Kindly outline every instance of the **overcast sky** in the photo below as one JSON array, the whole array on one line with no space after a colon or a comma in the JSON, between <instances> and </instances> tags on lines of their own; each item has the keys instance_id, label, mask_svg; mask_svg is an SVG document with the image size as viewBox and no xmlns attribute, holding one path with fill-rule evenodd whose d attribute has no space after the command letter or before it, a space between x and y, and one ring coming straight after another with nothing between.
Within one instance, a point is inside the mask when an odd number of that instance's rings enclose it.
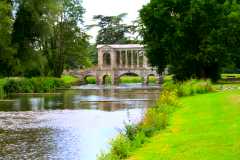
<instances>
[{"instance_id":1,"label":"overcast sky","mask_svg":"<svg viewBox=\"0 0 240 160\"><path fill-rule=\"evenodd\" d=\"M100 15L98 14L109 16L122 14L120 13L126 13L129 15L125 18L125 22L127 23L131 23L130 22L137 19L139 13L138 12L142 7L142 6L150 1L151 0L83 0L83 6L86 10L86 12L84 16L85 23L86 25L93 24L92 17L95 15ZM91 29L93 30L89 31L89 34L93 37L91 41L92 42L94 41L97 33L97 30L95 29Z\"/></svg>"}]
</instances>

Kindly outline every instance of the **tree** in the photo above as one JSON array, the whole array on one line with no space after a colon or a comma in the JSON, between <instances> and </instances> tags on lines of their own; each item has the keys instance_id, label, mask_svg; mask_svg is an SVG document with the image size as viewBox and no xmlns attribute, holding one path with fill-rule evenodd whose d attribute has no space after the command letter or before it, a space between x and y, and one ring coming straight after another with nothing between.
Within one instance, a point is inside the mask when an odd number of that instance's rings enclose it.
<instances>
[{"instance_id":1,"label":"tree","mask_svg":"<svg viewBox=\"0 0 240 160\"><path fill-rule=\"evenodd\" d=\"M89 46L88 37L81 27L83 22L82 17L84 10L81 4L82 0L16 0L17 5L16 12L16 18L13 26L12 41L12 45L16 48L17 52L15 57L19 65L15 75L32 76L53 76L60 77L65 68L78 68L81 66L89 66L90 64L88 46Z\"/></svg>"},{"instance_id":2,"label":"tree","mask_svg":"<svg viewBox=\"0 0 240 160\"><path fill-rule=\"evenodd\" d=\"M61 9L58 16L58 20L54 26L54 35L52 38L51 51L48 57L51 59L50 67L53 71L53 76L60 77L65 67L70 68L76 68L90 66L89 53L87 49L89 45L88 41L88 37L82 30L78 25L83 22L82 18L84 10L81 4L81 1L77 0L62 0L60 3Z\"/></svg>"},{"instance_id":3,"label":"tree","mask_svg":"<svg viewBox=\"0 0 240 160\"><path fill-rule=\"evenodd\" d=\"M15 50L11 47L11 41L12 23L12 15L11 13L12 9L12 5L11 1L7 0L0 0L0 76L10 76L11 72L12 72L16 62L14 59Z\"/></svg>"},{"instance_id":4,"label":"tree","mask_svg":"<svg viewBox=\"0 0 240 160\"><path fill-rule=\"evenodd\" d=\"M146 48L151 64L158 67L161 72L168 64L171 65L172 71L176 80L183 80L191 78L209 78L215 81L220 78L221 69L233 60L233 57L237 57L239 53L239 47L235 47L234 53L232 43L226 43L222 41L228 39L228 42L236 42L238 35L232 37L226 34L231 32L233 26L239 26L239 5L236 1L226 0L211 0L213 1L201 0L151 0L151 2L140 11L141 23L143 24L142 31L145 45L146 43ZM235 19L231 19L231 15L235 15ZM232 23L227 25L226 25L228 21Z\"/></svg>"},{"instance_id":5,"label":"tree","mask_svg":"<svg viewBox=\"0 0 240 160\"><path fill-rule=\"evenodd\" d=\"M45 44L51 34L51 27L53 22L49 19L54 18L55 10L55 5L57 9L57 0L30 0L32 1L26 0L17 1L19 7L17 9L16 18L13 26L12 41L13 46L17 49L17 53L16 57L19 63L19 73L16 75L33 76L44 76L44 71L45 65L47 64L47 60L43 52Z\"/></svg>"},{"instance_id":6,"label":"tree","mask_svg":"<svg viewBox=\"0 0 240 160\"><path fill-rule=\"evenodd\" d=\"M116 16L109 16L97 15L92 18L97 21L97 24L91 26L91 27L96 26L100 28L100 29L98 32L97 38L96 41L97 44L122 44L128 42L128 38L126 36L127 33L131 33L131 32L134 27L132 25L128 25L123 23L122 24L123 18L128 14L124 13Z\"/></svg>"}]
</instances>

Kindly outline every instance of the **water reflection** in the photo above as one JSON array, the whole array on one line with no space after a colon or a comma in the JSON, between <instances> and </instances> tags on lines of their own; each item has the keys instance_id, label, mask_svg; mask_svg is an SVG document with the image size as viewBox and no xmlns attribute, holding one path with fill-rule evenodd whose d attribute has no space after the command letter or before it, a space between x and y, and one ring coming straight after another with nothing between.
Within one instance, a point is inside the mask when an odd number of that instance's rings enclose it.
<instances>
[{"instance_id":1,"label":"water reflection","mask_svg":"<svg viewBox=\"0 0 240 160\"><path fill-rule=\"evenodd\" d=\"M89 90L87 89L62 91L58 94L51 95L47 94L41 95L16 95L11 97L11 101L0 102L0 159L36 159L43 160L47 159L70 160L94 160L99 152L108 148L109 139L113 138L119 131L123 127L125 122L137 123L143 114L146 106L153 105L154 101L159 95L159 89L146 89L94 89Z\"/></svg>"}]
</instances>

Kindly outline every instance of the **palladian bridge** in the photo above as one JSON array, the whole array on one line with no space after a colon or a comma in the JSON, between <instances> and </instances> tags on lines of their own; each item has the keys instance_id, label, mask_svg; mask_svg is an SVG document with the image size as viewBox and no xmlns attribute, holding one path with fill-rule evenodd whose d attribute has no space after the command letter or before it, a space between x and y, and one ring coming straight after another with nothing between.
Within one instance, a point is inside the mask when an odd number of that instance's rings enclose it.
<instances>
[{"instance_id":1,"label":"palladian bridge","mask_svg":"<svg viewBox=\"0 0 240 160\"><path fill-rule=\"evenodd\" d=\"M127 45L99 45L97 46L98 52L98 65L96 68L87 70L71 71L70 74L71 74L78 77L84 82L87 77L92 76L96 77L97 83L99 85L105 84L106 77L111 76L113 85L117 85L121 76L128 75L134 75L142 77L144 81L143 80L144 84L148 84L149 78L151 76L155 76L157 79L159 83L162 77L162 76L158 74L156 69L151 67L148 63L148 59L145 55L144 47L143 45L135 44L131 44Z\"/></svg>"}]
</instances>

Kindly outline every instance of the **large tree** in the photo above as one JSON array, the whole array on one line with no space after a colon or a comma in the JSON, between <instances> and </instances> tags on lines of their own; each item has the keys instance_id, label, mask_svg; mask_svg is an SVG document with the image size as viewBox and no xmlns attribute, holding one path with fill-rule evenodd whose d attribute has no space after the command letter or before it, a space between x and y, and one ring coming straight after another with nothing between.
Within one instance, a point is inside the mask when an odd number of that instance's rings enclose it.
<instances>
[{"instance_id":1,"label":"large tree","mask_svg":"<svg viewBox=\"0 0 240 160\"><path fill-rule=\"evenodd\" d=\"M60 3L61 9L58 16L58 20L54 26L54 36L52 37L51 52L49 55L49 59L51 59L51 63L50 66L53 71L53 76L60 77L65 67L66 68L70 68L85 67L90 65L89 54L88 49L89 45L88 41L88 37L80 26L83 21L83 14L85 11L81 4L83 2L79 0L61 0Z\"/></svg>"},{"instance_id":2,"label":"large tree","mask_svg":"<svg viewBox=\"0 0 240 160\"><path fill-rule=\"evenodd\" d=\"M140 12L141 22L143 26L142 30L144 41L150 62L155 66L158 66L160 71L163 71L168 64L170 64L176 80L183 80L191 78L210 78L215 81L219 78L221 69L229 63L235 58L239 56L239 45L233 45L234 43L238 44L239 34L238 28L240 28L239 18L240 20L239 11L240 13L238 1L226 0L151 0L151 2L145 6L143 8ZM235 36L233 33L236 31Z\"/></svg>"},{"instance_id":3,"label":"large tree","mask_svg":"<svg viewBox=\"0 0 240 160\"><path fill-rule=\"evenodd\" d=\"M88 42L88 37L80 26L83 26L82 18L84 11L81 0L16 0L16 17L13 28L12 41L13 46L17 49L17 53L15 57L19 61L19 66L16 75L33 76L53 76L60 77L65 68L74 68L82 66L89 66L90 64L88 50L89 43Z\"/></svg>"},{"instance_id":4,"label":"large tree","mask_svg":"<svg viewBox=\"0 0 240 160\"><path fill-rule=\"evenodd\" d=\"M43 53L44 46L49 37L52 33L51 28L54 21L55 15L57 13L57 9L58 5L57 0L18 0L16 2L18 7L17 10L16 17L13 28L12 39L12 44L17 50L16 60L17 58L19 63L18 71L19 71L18 75L31 76L36 76L43 75L45 66L47 64L47 60Z\"/></svg>"},{"instance_id":5,"label":"large tree","mask_svg":"<svg viewBox=\"0 0 240 160\"><path fill-rule=\"evenodd\" d=\"M122 13L122 14L115 16L111 16L97 15L92 18L96 21L97 21L97 24L90 26L95 26L99 27L99 29L96 41L97 44L120 44L127 43L129 42L129 38L127 37L126 36L127 33L131 33L134 27L132 25L128 25L124 23L123 22L123 18L127 15L126 13Z\"/></svg>"},{"instance_id":6,"label":"large tree","mask_svg":"<svg viewBox=\"0 0 240 160\"><path fill-rule=\"evenodd\" d=\"M12 24L13 20L12 15L12 2L9 0L0 0L0 76L10 76L11 72L12 72L15 65L16 65L16 61L14 59L14 54L15 54L14 50L11 46L11 40Z\"/></svg>"}]
</instances>

